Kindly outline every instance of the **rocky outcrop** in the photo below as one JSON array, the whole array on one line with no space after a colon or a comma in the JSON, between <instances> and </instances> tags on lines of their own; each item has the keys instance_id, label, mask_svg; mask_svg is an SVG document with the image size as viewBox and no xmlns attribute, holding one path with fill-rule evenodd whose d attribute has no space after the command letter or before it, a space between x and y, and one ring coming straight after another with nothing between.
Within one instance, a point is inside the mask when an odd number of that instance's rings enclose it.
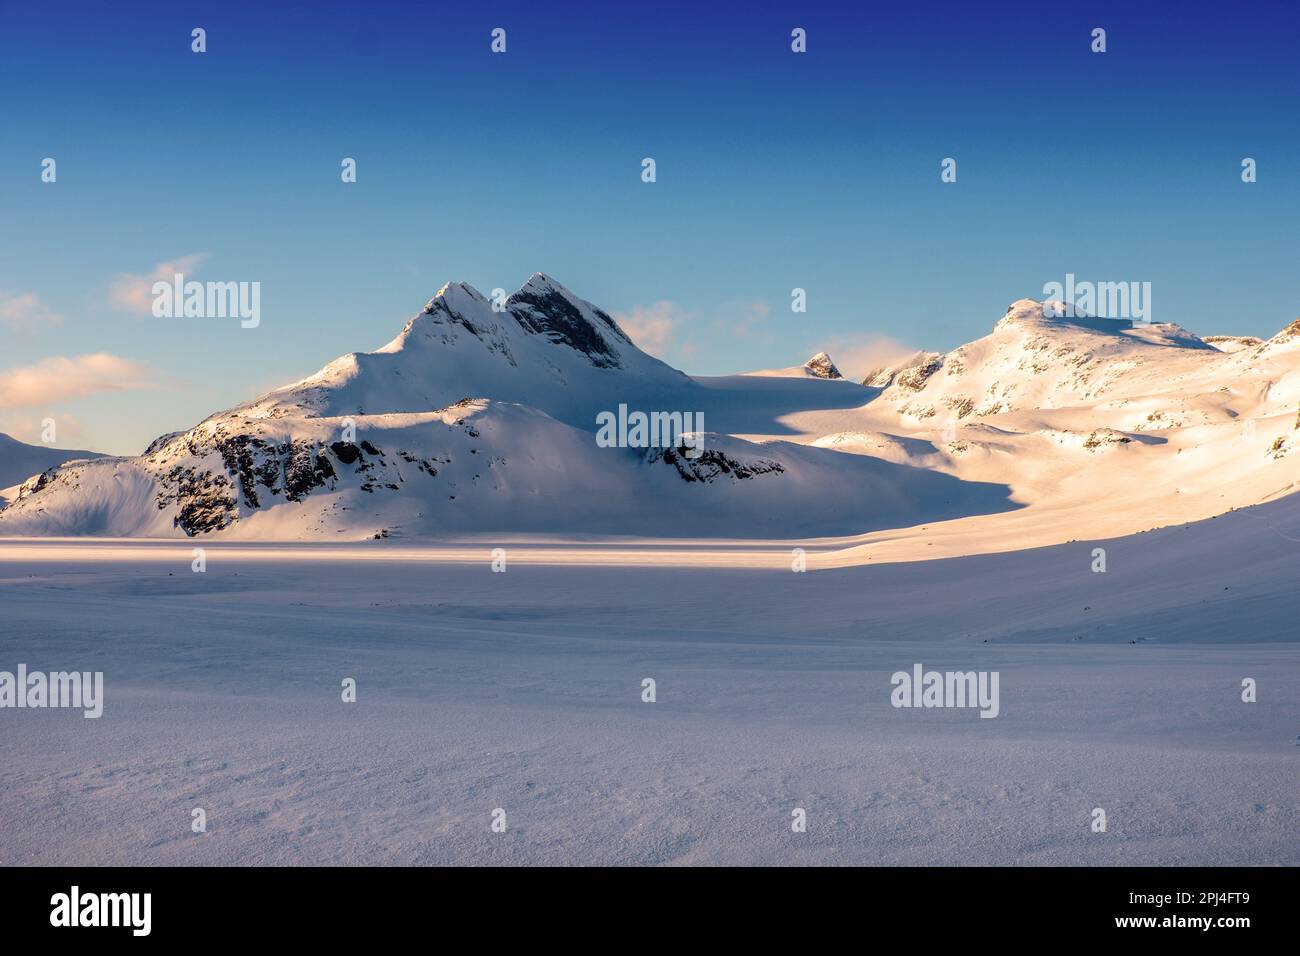
<instances>
[{"instance_id":1,"label":"rocky outcrop","mask_svg":"<svg viewBox=\"0 0 1300 956\"><path fill-rule=\"evenodd\" d=\"M808 372L814 376L823 379L834 380L843 379L842 375L827 353L823 351L811 357L804 365Z\"/></svg>"},{"instance_id":2,"label":"rocky outcrop","mask_svg":"<svg viewBox=\"0 0 1300 956\"><path fill-rule=\"evenodd\" d=\"M652 464L661 463L674 467L683 481L709 483L721 478L744 480L762 475L783 473L785 469L781 462L765 459L742 461L715 449L701 448L695 457L690 457L688 453L693 450L683 447L653 448L646 453L646 461Z\"/></svg>"}]
</instances>

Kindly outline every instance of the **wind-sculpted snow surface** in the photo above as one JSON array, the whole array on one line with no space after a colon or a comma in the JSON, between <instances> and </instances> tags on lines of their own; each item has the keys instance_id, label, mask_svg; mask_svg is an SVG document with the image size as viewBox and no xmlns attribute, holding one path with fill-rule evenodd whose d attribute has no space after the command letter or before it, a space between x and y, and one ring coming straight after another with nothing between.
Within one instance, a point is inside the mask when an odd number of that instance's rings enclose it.
<instances>
[{"instance_id":1,"label":"wind-sculpted snow surface","mask_svg":"<svg viewBox=\"0 0 1300 956\"><path fill-rule=\"evenodd\" d=\"M988 336L946 353L919 352L895 366L874 370L862 385L843 380L829 354L821 352L800 367L737 376L693 379L640 351L608 314L538 273L511 296L490 300L461 282L447 284L388 344L373 352L344 355L314 375L154 441L142 456L67 463L29 478L0 511L0 535L101 535L345 540L508 532L736 539L834 537L862 560L934 557L1054 544L1087 533L1118 535L1209 517L1288 494L1295 489L1300 401L1300 334L1293 325L1267 340L1197 336L1179 327L1063 315L1061 303L1014 302ZM595 438L597 417L624 408L702 421L695 455L677 440L607 448Z\"/></svg>"},{"instance_id":2,"label":"wind-sculpted snow surface","mask_svg":"<svg viewBox=\"0 0 1300 956\"><path fill-rule=\"evenodd\" d=\"M1297 865L1296 737L1300 716L1300 655L1296 641L1300 498L1185 527L1025 552L791 574L788 549L756 544L739 554L708 543L639 549L613 544L212 542L204 574L191 573L191 541L0 541L0 660L79 664L104 672L104 718L9 710L12 732L1 733L0 857L7 865L462 864ZM891 706L891 672L928 668L1001 674L997 719L958 709L900 710ZM1109 573L1088 570L1094 546L1109 550ZM207 809L209 833L190 833L190 809ZM508 551L508 573L491 573L491 546ZM341 678L357 679L358 703L340 702ZM509 812L509 833L490 832L493 807ZM807 833L791 833L792 808L807 810ZM1258 681L1258 703L1243 702L1243 678ZM657 702L642 701L641 680L657 680ZM1107 812L1108 832L1090 830L1095 807Z\"/></svg>"}]
</instances>

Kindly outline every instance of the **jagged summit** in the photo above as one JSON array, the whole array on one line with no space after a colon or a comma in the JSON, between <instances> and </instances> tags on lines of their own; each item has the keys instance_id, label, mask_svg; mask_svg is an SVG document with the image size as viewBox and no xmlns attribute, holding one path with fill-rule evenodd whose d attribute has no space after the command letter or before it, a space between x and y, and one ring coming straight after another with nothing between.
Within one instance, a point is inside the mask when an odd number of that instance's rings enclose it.
<instances>
[{"instance_id":1,"label":"jagged summit","mask_svg":"<svg viewBox=\"0 0 1300 956\"><path fill-rule=\"evenodd\" d=\"M535 336L549 343L569 348L581 354L594 368L623 369L641 353L607 313L584 300L547 274L536 272L504 301L492 301L468 283L457 281L445 283L426 304L422 312L409 321L398 338L378 351L393 352L424 343L446 346L468 334L512 364L518 365L515 354L519 335Z\"/></svg>"},{"instance_id":2,"label":"jagged summit","mask_svg":"<svg viewBox=\"0 0 1300 956\"><path fill-rule=\"evenodd\" d=\"M575 302L583 301L573 293L562 283L543 272L533 272L514 294L529 293L542 295L552 293L561 295Z\"/></svg>"},{"instance_id":3,"label":"jagged summit","mask_svg":"<svg viewBox=\"0 0 1300 956\"><path fill-rule=\"evenodd\" d=\"M843 379L842 375L826 352L822 351L809 358L803 367L816 377L826 379Z\"/></svg>"},{"instance_id":4,"label":"jagged summit","mask_svg":"<svg viewBox=\"0 0 1300 956\"><path fill-rule=\"evenodd\" d=\"M831 381L843 381L843 376L828 354L823 351L815 354L803 364L784 368L759 370L743 373L748 376L774 378L814 378Z\"/></svg>"},{"instance_id":5,"label":"jagged summit","mask_svg":"<svg viewBox=\"0 0 1300 956\"><path fill-rule=\"evenodd\" d=\"M428 313L440 307L451 309L456 307L463 300L476 303L484 303L488 301L478 290L468 283L461 281L450 281L445 283L425 305L423 312Z\"/></svg>"},{"instance_id":6,"label":"jagged summit","mask_svg":"<svg viewBox=\"0 0 1300 956\"><path fill-rule=\"evenodd\" d=\"M212 417L218 422L237 413L244 420L419 413L442 408L470 394L536 407L563 422L584 425L597 410L612 407L635 396L691 388L688 376L640 350L620 330L608 314L575 295L549 276L537 272L511 296L488 298L466 282L445 283L420 313L410 318L396 338L372 352L352 352L335 359L314 374Z\"/></svg>"},{"instance_id":7,"label":"jagged summit","mask_svg":"<svg viewBox=\"0 0 1300 956\"><path fill-rule=\"evenodd\" d=\"M603 368L622 368L624 348L636 349L631 341L608 314L572 293L561 284L542 273L534 273L524 285L506 300L506 310L525 331L542 336L554 343L565 345L587 356L593 365Z\"/></svg>"},{"instance_id":8,"label":"jagged summit","mask_svg":"<svg viewBox=\"0 0 1300 956\"><path fill-rule=\"evenodd\" d=\"M935 362L939 364L924 374L928 375L942 364L943 355L937 352L917 351L894 363L874 368L866 374L861 384L882 389L890 386L901 374L910 370L923 369ZM923 382L925 375L918 380Z\"/></svg>"}]
</instances>

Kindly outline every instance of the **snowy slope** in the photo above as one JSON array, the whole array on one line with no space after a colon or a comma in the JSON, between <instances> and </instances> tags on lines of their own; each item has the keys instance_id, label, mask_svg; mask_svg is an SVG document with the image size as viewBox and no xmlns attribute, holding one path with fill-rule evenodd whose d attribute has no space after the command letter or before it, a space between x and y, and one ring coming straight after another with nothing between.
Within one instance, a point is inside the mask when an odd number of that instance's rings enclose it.
<instances>
[{"instance_id":1,"label":"snowy slope","mask_svg":"<svg viewBox=\"0 0 1300 956\"><path fill-rule=\"evenodd\" d=\"M0 498L5 497L5 490L17 485L32 476L68 461L101 457L98 453L89 451L62 449L24 443L0 432Z\"/></svg>"},{"instance_id":2,"label":"snowy slope","mask_svg":"<svg viewBox=\"0 0 1300 956\"><path fill-rule=\"evenodd\" d=\"M490 531L740 537L827 535L849 528L857 531L1011 508L1004 489L866 457L847 457L799 443L769 442L758 445L703 427L703 455L693 461L679 449L598 447L594 436L597 413L623 405L642 410L705 411L706 388L636 348L607 314L537 273L498 310L466 284L448 284L386 345L375 352L344 355L314 375L156 441L138 458L81 463L32 478L0 516L0 534L165 536L200 535L282 539L341 536L345 539Z\"/></svg>"},{"instance_id":3,"label":"snowy slope","mask_svg":"<svg viewBox=\"0 0 1300 956\"><path fill-rule=\"evenodd\" d=\"M1300 435L1300 335L1294 325L1265 341L1223 351L1173 324L1135 328L1115 320L1051 318L1038 302L1015 302L990 335L943 355L929 353L871 377L881 396L856 415L811 412L794 417L793 426L820 445L935 469L969 480L1003 482L1023 508L992 520L982 517L926 529L904 545L899 535L876 551L893 559L916 557L917 546L933 556L1024 548L1093 535L1121 535L1209 517L1292 493L1299 475L1293 450Z\"/></svg>"},{"instance_id":4,"label":"snowy slope","mask_svg":"<svg viewBox=\"0 0 1300 956\"><path fill-rule=\"evenodd\" d=\"M18 501L4 512L0 532L161 536L218 532L241 538L295 539L315 536L438 535L486 531L741 537L827 535L840 528L847 509L864 529L1009 509L1005 489L867 457L850 457L795 443L775 442L757 446L729 436L707 434L701 457L692 461L673 449L597 448L591 435L524 406L477 398L431 413L356 416L358 443L340 441L340 418L278 418L244 422L238 434L224 430L231 423L210 421L181 439L173 439L139 459L113 459L77 464L28 483Z\"/></svg>"},{"instance_id":5,"label":"snowy slope","mask_svg":"<svg viewBox=\"0 0 1300 956\"><path fill-rule=\"evenodd\" d=\"M557 290L496 313L472 290L449 286L383 350L343 357L316 375L157 441L142 456L66 464L25 483L21 500L0 512L0 535L81 536L0 539L0 653L5 661L104 669L106 719L19 710L20 732L0 734L0 762L12 770L0 795L0 860L8 864L661 863L1295 865L1295 734L1300 712L1300 658L1295 647L1300 323L1264 341L1200 339L1181 329L1047 318L1038 303L1018 302L986 337L947 354L922 353L859 384L796 369L691 380L642 354L589 306ZM702 412L705 455L597 446L590 414L619 402L653 406ZM908 711L890 707L890 673L913 666L1000 672L1002 692L996 721L965 710ZM192 573L189 533L207 547L205 573ZM359 704L339 702L342 677L358 680ZM189 809L207 810L211 832L192 834ZM489 830L491 808L508 808L509 832ZM808 832L791 833L791 808L807 808ZM1259 680L1259 704L1242 702L1244 677ZM791 547L806 547L807 573L792 573ZM489 571L496 547L508 552L509 574ZM1109 814L1104 836L1088 828L1095 806ZM644 677L658 681L653 706L640 697ZM1093 573L1096 547L1106 550L1109 573Z\"/></svg>"},{"instance_id":6,"label":"snowy slope","mask_svg":"<svg viewBox=\"0 0 1300 956\"><path fill-rule=\"evenodd\" d=\"M569 424L590 429L596 412L623 402L658 403L690 393L690 378L638 349L607 313L577 297L554 280L538 272L504 302L500 313L476 290L463 283L447 283L392 341L372 353L351 353L335 360L316 374L231 411L249 420L293 416L327 417L429 412L474 395L530 406Z\"/></svg>"},{"instance_id":7,"label":"snowy slope","mask_svg":"<svg viewBox=\"0 0 1300 956\"><path fill-rule=\"evenodd\" d=\"M794 368L694 380L640 351L607 314L540 273L497 307L468 285L449 283L382 349L343 356L312 376L155 441L142 457L70 464L30 480L0 516L0 535L117 535L349 540L397 535L445 537L487 532L655 538L822 539L846 562L901 560L1012 550L1199 520L1295 491L1300 400L1300 323L1266 340L1197 336L1176 325L1135 326L1121 320L1057 317L1032 299L1015 302L987 336L945 354L922 352L857 384L843 380L824 352ZM701 414L705 457L692 462L673 449L599 447L595 440L595 415L619 407Z\"/></svg>"},{"instance_id":8,"label":"snowy slope","mask_svg":"<svg viewBox=\"0 0 1300 956\"><path fill-rule=\"evenodd\" d=\"M729 557L713 545L679 549L656 566L629 567L618 555L590 547L582 567L553 566L548 547L510 546L508 574L491 573L491 545L211 542L206 573L192 574L190 542L0 541L0 660L52 667L68 662L105 671L105 718L26 710L7 712L14 729L0 735L6 786L0 787L0 857L6 865L374 863L1280 865L1300 864L1295 738L1300 721L1300 655L1295 630L1300 498L1184 528L1017 553L793 574L786 554L770 554L767 569L719 567ZM997 670L1001 676L1000 717L984 721L968 710L894 710L889 675L916 662L942 670ZM1110 574L1087 571L1094 543L1110 550ZM1090 832L1091 810L1101 805L1110 817L1106 835ZM340 678L357 679L359 703L340 703ZM206 808L209 834L190 832L191 807ZM791 808L807 808L808 833L790 833ZM1259 704L1241 702L1242 678L1259 680ZM490 832L492 808L508 810L509 833ZM657 703L641 702L642 678L657 680Z\"/></svg>"},{"instance_id":9,"label":"snowy slope","mask_svg":"<svg viewBox=\"0 0 1300 956\"><path fill-rule=\"evenodd\" d=\"M928 352L892 376L880 371L869 377L873 384L887 384L882 399L897 406L899 415L913 420L983 418L1009 411L1092 404L1151 376L1162 376L1172 369L1178 376L1225 365L1223 356L1217 349L1175 325L1153 325L1137 328L1125 320L1053 317L1045 316L1043 305L1030 299L1014 302L990 335L943 355Z\"/></svg>"},{"instance_id":10,"label":"snowy slope","mask_svg":"<svg viewBox=\"0 0 1300 956\"><path fill-rule=\"evenodd\" d=\"M780 369L762 370L746 373L751 376L772 377L814 378L828 380L842 380L843 376L830 357L825 351L817 353L808 359L803 365Z\"/></svg>"}]
</instances>

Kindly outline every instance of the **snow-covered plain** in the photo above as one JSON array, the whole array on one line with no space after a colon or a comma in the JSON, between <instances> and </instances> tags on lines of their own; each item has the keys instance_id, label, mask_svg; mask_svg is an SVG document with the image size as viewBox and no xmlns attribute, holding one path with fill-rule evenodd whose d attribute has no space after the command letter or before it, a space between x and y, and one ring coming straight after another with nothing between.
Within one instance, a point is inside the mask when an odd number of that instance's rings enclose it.
<instances>
[{"instance_id":1,"label":"snow-covered plain","mask_svg":"<svg viewBox=\"0 0 1300 956\"><path fill-rule=\"evenodd\" d=\"M3 716L0 863L369 863L1300 864L1296 734L1300 728L1300 651L1295 643L1300 510L1289 500L1203 522L1107 542L1108 572L1090 571L1092 542L977 557L791 573L788 552L762 547L664 550L626 542L614 549L506 542L507 572L491 571L491 546L209 544L207 572L195 574L187 542L4 541L0 546L0 660L35 668L104 670L107 707L98 721L68 711L6 711ZM889 676L918 662L935 669L999 671L1000 716L981 720L975 711L893 709ZM206 809L208 833L190 833L192 808ZM1257 679L1259 702L1241 702L1242 678ZM358 680L358 702L341 702L342 678ZM1108 832L1090 832L1093 808L1106 809ZM793 808L807 810L808 832L790 831ZM657 702L640 701L644 677L657 680ZM507 811L506 833L489 829L496 807Z\"/></svg>"}]
</instances>

